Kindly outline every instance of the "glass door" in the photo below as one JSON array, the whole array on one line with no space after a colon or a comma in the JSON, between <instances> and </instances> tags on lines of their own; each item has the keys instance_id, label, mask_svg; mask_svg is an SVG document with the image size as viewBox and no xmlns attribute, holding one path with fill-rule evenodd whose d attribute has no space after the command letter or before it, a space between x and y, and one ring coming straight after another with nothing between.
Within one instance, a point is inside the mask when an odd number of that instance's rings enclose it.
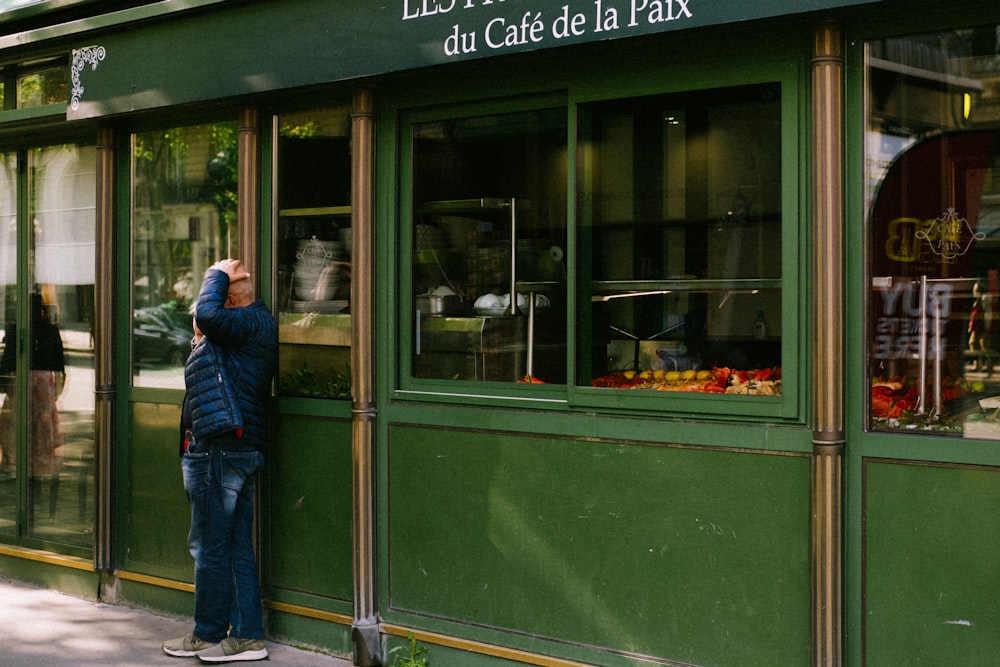
<instances>
[{"instance_id":1,"label":"glass door","mask_svg":"<svg viewBox=\"0 0 1000 667\"><path fill-rule=\"evenodd\" d=\"M351 310L350 305L352 240L350 191L351 181L350 108L345 104L318 109L283 113L276 118L277 225L276 232L277 308L279 324L278 390L280 395L327 399L347 399L351 398L350 361Z\"/></svg>"},{"instance_id":2,"label":"glass door","mask_svg":"<svg viewBox=\"0 0 1000 667\"><path fill-rule=\"evenodd\" d=\"M93 320L95 260L95 184L96 154L93 146L57 145L6 156L0 190L5 195L0 214L4 220L0 275L4 282L4 342L0 365L6 395L0 415L0 440L3 444L0 528L9 536L83 547L92 547L94 467L94 371ZM18 271L18 258L27 263L27 271ZM25 168L18 177L15 163Z\"/></svg>"},{"instance_id":3,"label":"glass door","mask_svg":"<svg viewBox=\"0 0 1000 667\"><path fill-rule=\"evenodd\" d=\"M15 371L16 358L14 340L17 324L16 310L18 229L17 208L18 157L17 153L8 152L0 155L0 281L3 289L1 295L4 338L2 360L0 364L0 390L3 394L0 410L0 535L4 541L14 541L17 536L18 514L18 490L16 482L17 460L16 414L13 408L16 394Z\"/></svg>"},{"instance_id":4,"label":"glass door","mask_svg":"<svg viewBox=\"0 0 1000 667\"><path fill-rule=\"evenodd\" d=\"M232 120L214 123L165 128L136 133L132 138L132 192L131 213L132 235L132 386L184 390L184 366L191 348L193 308L206 270L238 246L235 231L236 208L237 130Z\"/></svg>"}]
</instances>

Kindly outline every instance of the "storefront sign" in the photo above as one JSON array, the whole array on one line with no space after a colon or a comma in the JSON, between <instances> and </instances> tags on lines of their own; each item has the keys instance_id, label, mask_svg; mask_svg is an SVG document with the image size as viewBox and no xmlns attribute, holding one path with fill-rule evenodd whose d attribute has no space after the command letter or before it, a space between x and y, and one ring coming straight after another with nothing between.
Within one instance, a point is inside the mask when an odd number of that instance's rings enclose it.
<instances>
[{"instance_id":1,"label":"storefront sign","mask_svg":"<svg viewBox=\"0 0 1000 667\"><path fill-rule=\"evenodd\" d=\"M789 14L860 3L864 0L832 2L721 2L713 0L564 0L521 2L514 0L400 0L402 4L402 21L433 21L442 56L453 58L475 54L488 55L501 51L552 47L564 44L608 39Z\"/></svg>"},{"instance_id":2,"label":"storefront sign","mask_svg":"<svg viewBox=\"0 0 1000 667\"><path fill-rule=\"evenodd\" d=\"M471 11L493 4L493 0L468 0L461 6L454 0L420 0L403 0L404 7L403 20L422 20L456 11L455 22L442 41L443 55L450 57L476 53L483 49L492 51L578 39L594 36L601 38L612 38L620 31L644 32L646 28L662 27L675 21L695 23L695 15L690 5L700 0L630 0L626 3L617 3L612 0L593 0L593 6L565 4L553 13L530 8L522 14L492 16L484 21ZM473 19L463 27L462 19Z\"/></svg>"},{"instance_id":3,"label":"storefront sign","mask_svg":"<svg viewBox=\"0 0 1000 667\"><path fill-rule=\"evenodd\" d=\"M343 80L472 59L764 18L865 3L873 0L774 0L770 2L747 2L743 0L397 0L374 3L369 0L297 0L275 9L272 3L240 4L230 9L225 2L199 14L192 14L109 33L76 46L71 67L73 91L68 118L79 119L198 101ZM105 57L95 61L94 53L103 53Z\"/></svg>"}]
</instances>

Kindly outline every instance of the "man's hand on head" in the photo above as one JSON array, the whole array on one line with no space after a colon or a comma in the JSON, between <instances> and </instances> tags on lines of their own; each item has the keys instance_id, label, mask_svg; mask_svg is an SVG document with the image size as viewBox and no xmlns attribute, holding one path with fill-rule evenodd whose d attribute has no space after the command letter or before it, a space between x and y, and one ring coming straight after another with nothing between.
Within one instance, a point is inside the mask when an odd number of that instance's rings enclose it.
<instances>
[{"instance_id":1,"label":"man's hand on head","mask_svg":"<svg viewBox=\"0 0 1000 667\"><path fill-rule=\"evenodd\" d=\"M228 258L215 263L212 268L220 270L227 274L231 283L250 278L251 274L242 267L241 261L237 259Z\"/></svg>"}]
</instances>

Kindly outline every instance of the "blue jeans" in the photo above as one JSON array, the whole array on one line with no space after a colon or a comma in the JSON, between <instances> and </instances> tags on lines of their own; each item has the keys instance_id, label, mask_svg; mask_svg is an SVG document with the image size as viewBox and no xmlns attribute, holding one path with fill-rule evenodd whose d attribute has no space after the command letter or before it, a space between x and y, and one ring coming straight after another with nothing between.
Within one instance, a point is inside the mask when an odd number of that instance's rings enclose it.
<instances>
[{"instance_id":1,"label":"blue jeans","mask_svg":"<svg viewBox=\"0 0 1000 667\"><path fill-rule=\"evenodd\" d=\"M254 492L254 473L262 467L264 460L260 452L244 446L236 439L220 438L198 443L182 456L184 486L191 508L191 527L188 539L189 550L195 561L195 635L204 641L218 642L228 636L245 639L264 638L260 583L253 545Z\"/></svg>"}]
</instances>

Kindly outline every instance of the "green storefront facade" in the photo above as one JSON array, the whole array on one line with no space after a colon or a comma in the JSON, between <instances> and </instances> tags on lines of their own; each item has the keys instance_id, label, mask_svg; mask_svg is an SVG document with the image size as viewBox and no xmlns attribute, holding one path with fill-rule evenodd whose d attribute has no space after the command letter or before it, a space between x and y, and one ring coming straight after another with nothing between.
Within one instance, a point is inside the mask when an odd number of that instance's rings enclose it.
<instances>
[{"instance_id":1,"label":"green storefront facade","mask_svg":"<svg viewBox=\"0 0 1000 667\"><path fill-rule=\"evenodd\" d=\"M269 637L350 657L359 665L387 664L412 632L433 665L809 665L990 664L998 649L1000 458L993 342L1000 283L1000 8L982 1L934 4L828 1L751 3L668 0L398 0L394 2L107 1L0 2L3 109L0 114L0 275L4 280L6 398L0 421L0 574L107 601L191 615L193 579L177 444L189 307L205 267L225 255L243 257L280 324L279 368L274 387L272 448L259 485L259 553ZM30 346L14 344L42 330L31 309L40 302L47 321L60 327L66 360L53 385L59 435L38 431L40 368Z\"/></svg>"}]
</instances>

